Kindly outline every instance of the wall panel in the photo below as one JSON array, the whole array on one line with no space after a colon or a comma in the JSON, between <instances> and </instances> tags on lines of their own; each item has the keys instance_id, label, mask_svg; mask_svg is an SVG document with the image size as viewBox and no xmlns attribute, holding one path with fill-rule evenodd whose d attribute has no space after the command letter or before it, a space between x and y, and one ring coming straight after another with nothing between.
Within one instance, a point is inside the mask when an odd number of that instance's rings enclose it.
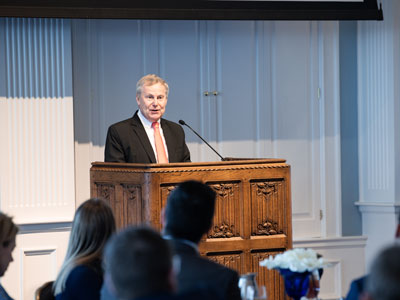
<instances>
[{"instance_id":1,"label":"wall panel","mask_svg":"<svg viewBox=\"0 0 400 300\"><path fill-rule=\"evenodd\" d=\"M34 299L35 290L45 282L55 280L56 276L65 256L69 237L70 223L59 224L35 226L27 225L20 228L20 232L17 237L16 247L13 253L14 261L10 263L9 267L2 280L2 284L12 298L20 300L30 300Z\"/></svg>"},{"instance_id":2,"label":"wall panel","mask_svg":"<svg viewBox=\"0 0 400 300\"><path fill-rule=\"evenodd\" d=\"M0 29L1 40L5 42L0 44L0 52L5 54L0 66L1 71L0 100L0 132L3 145L0 149L0 193L1 209L14 216L17 223L53 222L70 220L75 206L74 172L73 113L71 74L71 42L70 21L54 19L32 19L2 18Z\"/></svg>"}]
</instances>

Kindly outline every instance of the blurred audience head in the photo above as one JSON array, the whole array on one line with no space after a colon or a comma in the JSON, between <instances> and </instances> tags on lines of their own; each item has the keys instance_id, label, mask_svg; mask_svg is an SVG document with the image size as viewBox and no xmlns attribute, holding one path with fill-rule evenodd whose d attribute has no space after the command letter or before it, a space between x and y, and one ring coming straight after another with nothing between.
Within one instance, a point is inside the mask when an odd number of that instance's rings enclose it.
<instances>
[{"instance_id":1,"label":"blurred audience head","mask_svg":"<svg viewBox=\"0 0 400 300\"><path fill-rule=\"evenodd\" d=\"M79 206L75 214L72 225L66 257L54 285L55 294L61 293L64 289L66 280L70 272L75 266L89 263L97 259L101 259L103 254L103 250L108 240L115 231L115 220L111 208L104 200L93 198L86 201Z\"/></svg>"},{"instance_id":2,"label":"blurred audience head","mask_svg":"<svg viewBox=\"0 0 400 300\"><path fill-rule=\"evenodd\" d=\"M130 300L155 295L173 293L175 284L172 264L171 251L166 241L156 232L151 229L143 227L129 227L116 235L111 239L107 245L104 258L105 274L105 280L108 290L120 299L128 299Z\"/></svg>"},{"instance_id":3,"label":"blurred audience head","mask_svg":"<svg viewBox=\"0 0 400 300\"><path fill-rule=\"evenodd\" d=\"M12 253L15 247L16 243L16 236L18 231L18 227L13 223L12 218L3 213L0 212L0 277L4 275L9 265L13 260Z\"/></svg>"},{"instance_id":4,"label":"blurred audience head","mask_svg":"<svg viewBox=\"0 0 400 300\"><path fill-rule=\"evenodd\" d=\"M367 280L366 292L363 296L363 299L380 300L396 300L400 299L400 245L393 245L382 250L374 260L371 267L370 274Z\"/></svg>"},{"instance_id":5,"label":"blurred audience head","mask_svg":"<svg viewBox=\"0 0 400 300\"><path fill-rule=\"evenodd\" d=\"M214 211L216 194L209 186L197 181L187 181L178 185L169 195L165 211L165 219L164 234L173 236L175 238L185 239L193 242L198 243L203 235L211 228Z\"/></svg>"}]
</instances>

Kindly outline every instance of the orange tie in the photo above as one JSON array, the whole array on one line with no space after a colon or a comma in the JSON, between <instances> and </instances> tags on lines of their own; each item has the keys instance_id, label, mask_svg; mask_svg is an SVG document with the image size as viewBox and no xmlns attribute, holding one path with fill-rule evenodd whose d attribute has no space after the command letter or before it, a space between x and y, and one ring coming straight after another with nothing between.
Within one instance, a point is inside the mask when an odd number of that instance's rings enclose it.
<instances>
[{"instance_id":1,"label":"orange tie","mask_svg":"<svg viewBox=\"0 0 400 300\"><path fill-rule=\"evenodd\" d=\"M159 128L159 124L158 122L154 122L153 121L152 126L154 130L155 146L156 147L157 159L158 163L168 163L168 160L163 142L161 136Z\"/></svg>"}]
</instances>

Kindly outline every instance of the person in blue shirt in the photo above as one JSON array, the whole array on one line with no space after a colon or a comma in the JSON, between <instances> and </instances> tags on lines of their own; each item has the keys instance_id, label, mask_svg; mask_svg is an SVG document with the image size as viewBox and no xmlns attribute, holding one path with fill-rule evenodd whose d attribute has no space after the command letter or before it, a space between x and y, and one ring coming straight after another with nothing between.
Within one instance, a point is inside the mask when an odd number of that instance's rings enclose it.
<instances>
[{"instance_id":1,"label":"person in blue shirt","mask_svg":"<svg viewBox=\"0 0 400 300\"><path fill-rule=\"evenodd\" d=\"M73 222L66 256L60 271L53 286L54 294L57 300L84 300L100 300L100 290L103 283L102 257L104 247L116 228L115 221L111 208L107 203L100 199L93 198L86 201L77 209Z\"/></svg>"},{"instance_id":2,"label":"person in blue shirt","mask_svg":"<svg viewBox=\"0 0 400 300\"><path fill-rule=\"evenodd\" d=\"M3 213L0 212L0 277L4 276L5 273L9 265L13 260L12 253L16 245L16 236L18 231L18 227L13 223L12 218ZM12 299L5 290L0 283L0 300L12 300Z\"/></svg>"}]
</instances>

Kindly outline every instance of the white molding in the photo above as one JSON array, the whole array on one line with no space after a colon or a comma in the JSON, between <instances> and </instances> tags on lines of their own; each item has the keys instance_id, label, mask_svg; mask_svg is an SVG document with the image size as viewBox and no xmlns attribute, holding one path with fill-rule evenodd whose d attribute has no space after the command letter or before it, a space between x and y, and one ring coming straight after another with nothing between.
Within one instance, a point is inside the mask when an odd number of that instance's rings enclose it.
<instances>
[{"instance_id":1,"label":"white molding","mask_svg":"<svg viewBox=\"0 0 400 300\"><path fill-rule=\"evenodd\" d=\"M294 240L293 243L294 248L311 248L321 254L326 262L331 263L333 267L325 268L321 281L321 291L319 295L320 299L328 300L329 299L339 299L343 297L347 294L350 284L353 279L365 274L364 256L367 240L367 236L354 236L350 237L336 237L324 238L304 239Z\"/></svg>"},{"instance_id":2,"label":"white molding","mask_svg":"<svg viewBox=\"0 0 400 300\"><path fill-rule=\"evenodd\" d=\"M50 278L55 278L57 271L57 254L58 248L55 244L50 246L42 247L28 247L30 248L21 247L19 250L20 271L20 299L30 299L32 294L34 294L36 288L40 286L43 282L38 281L39 277ZM36 265L39 260L41 269L40 275L36 276L32 276L36 270L33 268L40 267ZM47 272L50 268L50 274L46 272L42 272L47 268ZM47 265L43 262L47 262Z\"/></svg>"},{"instance_id":3,"label":"white molding","mask_svg":"<svg viewBox=\"0 0 400 300\"><path fill-rule=\"evenodd\" d=\"M67 232L71 230L72 226L72 222L63 222L61 223L46 223L24 224L18 224L19 230L18 234L25 234L44 233L63 232Z\"/></svg>"},{"instance_id":4,"label":"white molding","mask_svg":"<svg viewBox=\"0 0 400 300\"><path fill-rule=\"evenodd\" d=\"M400 212L400 203L384 202L383 203L377 202L365 202L359 201L354 203L359 209L361 213L389 213L391 214Z\"/></svg>"},{"instance_id":5,"label":"white molding","mask_svg":"<svg viewBox=\"0 0 400 300\"><path fill-rule=\"evenodd\" d=\"M325 269L324 271L326 276L330 275L326 273L332 271L333 275L332 273L331 275L334 279L329 281L331 282L333 286L329 287L333 290L330 292L325 292L324 294L324 289L321 285L321 293L318 295L320 300L337 299L342 299L342 271L343 273L342 267L343 263L342 259L326 259L326 262L330 265L329 269ZM320 283L323 284L323 282Z\"/></svg>"},{"instance_id":6,"label":"white molding","mask_svg":"<svg viewBox=\"0 0 400 300\"><path fill-rule=\"evenodd\" d=\"M36 289L46 281L54 280L60 267L65 255L69 238L69 232L65 231L56 232L32 232L18 233L16 241L16 248L14 252L14 260L10 265L2 280L2 284L14 299L28 300L32 299Z\"/></svg>"},{"instance_id":7,"label":"white molding","mask_svg":"<svg viewBox=\"0 0 400 300\"><path fill-rule=\"evenodd\" d=\"M294 248L307 247L315 249L328 249L342 248L347 247L345 248L365 247L367 239L367 236L350 236L346 237L341 237L321 238L303 239L293 240L293 244Z\"/></svg>"},{"instance_id":8,"label":"white molding","mask_svg":"<svg viewBox=\"0 0 400 300\"><path fill-rule=\"evenodd\" d=\"M340 117L340 100L339 55L339 21L331 21L329 22L320 22L319 36L320 42L320 62L321 66L320 75L320 87L322 88L321 107L321 144L321 158L320 162L321 174L321 206L324 216L321 223L321 235L325 237L330 236L341 236L342 232L341 211L341 178Z\"/></svg>"},{"instance_id":9,"label":"white molding","mask_svg":"<svg viewBox=\"0 0 400 300\"><path fill-rule=\"evenodd\" d=\"M396 227L398 223L398 215L400 211L400 203L384 202L357 202L355 203L362 215L362 225L363 235L368 236L368 241L366 247L366 258L365 263L368 268L373 259L383 247L393 242L395 234Z\"/></svg>"}]
</instances>

